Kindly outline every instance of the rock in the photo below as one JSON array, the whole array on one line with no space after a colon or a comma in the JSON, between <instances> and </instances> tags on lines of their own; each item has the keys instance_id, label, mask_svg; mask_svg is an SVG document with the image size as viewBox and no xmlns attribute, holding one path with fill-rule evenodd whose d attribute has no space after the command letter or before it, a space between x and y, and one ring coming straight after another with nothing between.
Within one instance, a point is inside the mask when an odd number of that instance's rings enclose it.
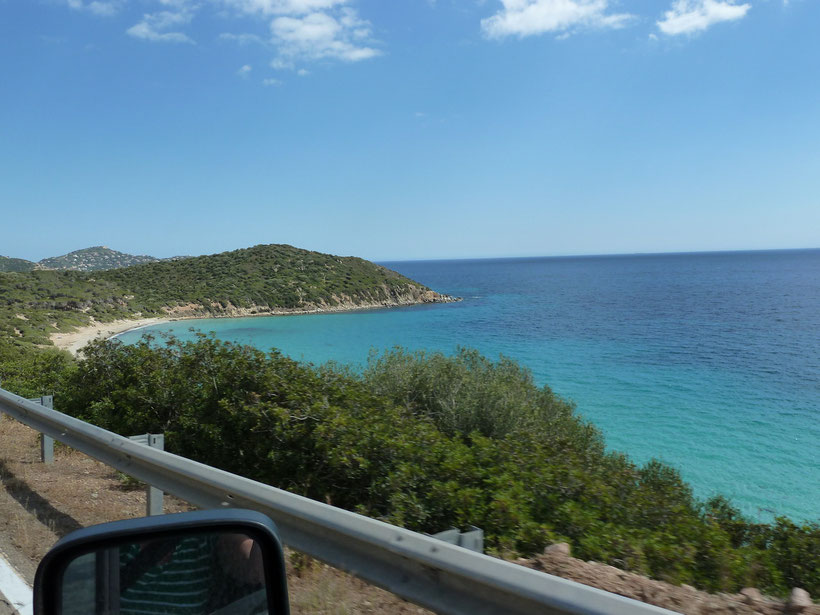
<instances>
[{"instance_id":1,"label":"rock","mask_svg":"<svg viewBox=\"0 0 820 615\"><path fill-rule=\"evenodd\" d=\"M569 544L563 542L561 543L557 543L547 546L544 550L544 555L553 555L570 556L571 549Z\"/></svg>"},{"instance_id":2,"label":"rock","mask_svg":"<svg viewBox=\"0 0 820 615\"><path fill-rule=\"evenodd\" d=\"M805 609L813 605L811 598L808 592L800 588L793 588L787 603L787 607L790 612L801 612Z\"/></svg>"},{"instance_id":3,"label":"rock","mask_svg":"<svg viewBox=\"0 0 820 615\"><path fill-rule=\"evenodd\" d=\"M758 589L751 587L742 588L739 593L744 597L744 601L748 603L753 603L758 602L763 600L763 596Z\"/></svg>"}]
</instances>

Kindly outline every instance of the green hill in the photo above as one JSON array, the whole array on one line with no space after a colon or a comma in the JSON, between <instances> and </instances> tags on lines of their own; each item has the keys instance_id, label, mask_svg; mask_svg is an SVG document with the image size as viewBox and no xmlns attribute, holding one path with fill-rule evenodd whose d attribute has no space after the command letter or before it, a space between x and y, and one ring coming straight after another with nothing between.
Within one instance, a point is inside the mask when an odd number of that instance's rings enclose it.
<instances>
[{"instance_id":1,"label":"green hill","mask_svg":"<svg viewBox=\"0 0 820 615\"><path fill-rule=\"evenodd\" d=\"M23 259L0 256L0 272L20 272L33 270L36 266L36 263Z\"/></svg>"},{"instance_id":2,"label":"green hill","mask_svg":"<svg viewBox=\"0 0 820 615\"><path fill-rule=\"evenodd\" d=\"M21 344L50 344L49 337L54 332L88 324L92 319L105 322L117 319L152 315L177 317L190 316L234 316L254 314L353 309L361 307L380 307L452 300L395 272L360 258L334 256L283 245L261 245L256 247L213 255L149 263L104 271L40 270L0 274L0 335Z\"/></svg>"},{"instance_id":3,"label":"green hill","mask_svg":"<svg viewBox=\"0 0 820 615\"><path fill-rule=\"evenodd\" d=\"M174 261L188 258L179 256L168 259L160 259L145 255L133 255L117 251L104 246L97 246L74 251L64 255L47 258L34 262L23 259L0 256L0 272L20 272L36 270L59 270L98 271L128 267L135 265L156 262L163 260Z\"/></svg>"},{"instance_id":4,"label":"green hill","mask_svg":"<svg viewBox=\"0 0 820 615\"><path fill-rule=\"evenodd\" d=\"M90 271L98 271L125 267L158 261L159 259L145 255L131 255L102 246L98 246L71 252L65 255L43 259L37 263L39 269L48 269Z\"/></svg>"},{"instance_id":5,"label":"green hill","mask_svg":"<svg viewBox=\"0 0 820 615\"><path fill-rule=\"evenodd\" d=\"M203 311L216 314L243 311L342 309L364 306L395 305L441 300L431 290L395 272L360 258L334 256L300 249L285 245L261 245L251 248L171 262L161 262L100 273L98 279L109 281L137 296L140 309L154 311L164 306L173 306L178 311Z\"/></svg>"}]
</instances>

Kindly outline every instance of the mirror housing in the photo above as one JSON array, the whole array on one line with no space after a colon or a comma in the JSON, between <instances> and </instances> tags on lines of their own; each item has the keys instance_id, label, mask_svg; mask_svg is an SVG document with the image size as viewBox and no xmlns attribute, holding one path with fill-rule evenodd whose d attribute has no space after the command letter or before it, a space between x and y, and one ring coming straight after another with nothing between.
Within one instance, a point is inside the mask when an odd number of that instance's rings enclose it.
<instances>
[{"instance_id":1,"label":"mirror housing","mask_svg":"<svg viewBox=\"0 0 820 615\"><path fill-rule=\"evenodd\" d=\"M162 600L176 599L175 592L191 603L161 612L178 613L232 613L239 615L264 612L279 615L288 615L289 609L283 549L274 523L266 516L252 510L226 509L189 512L118 521L80 529L59 540L43 559L36 572L33 595L35 615L69 615L73 613L119 614L142 609L148 594L159 594ZM164 584L164 589L157 591L157 583Z\"/></svg>"}]
</instances>

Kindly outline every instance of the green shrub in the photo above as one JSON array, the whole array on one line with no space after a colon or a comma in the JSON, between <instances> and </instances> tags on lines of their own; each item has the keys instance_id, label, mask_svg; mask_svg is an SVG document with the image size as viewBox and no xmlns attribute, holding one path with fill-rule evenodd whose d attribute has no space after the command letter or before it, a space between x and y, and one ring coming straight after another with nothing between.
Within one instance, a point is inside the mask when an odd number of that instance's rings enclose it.
<instances>
[{"instance_id":1,"label":"green shrub","mask_svg":"<svg viewBox=\"0 0 820 615\"><path fill-rule=\"evenodd\" d=\"M0 337L0 386L5 389L21 396L29 398L38 397L42 395L53 395L56 391L63 373L74 361L69 353L52 348L38 348L22 343L16 343L9 339Z\"/></svg>"},{"instance_id":2,"label":"green shrub","mask_svg":"<svg viewBox=\"0 0 820 615\"><path fill-rule=\"evenodd\" d=\"M798 525L781 518L773 525L750 523L722 497L699 503L676 471L655 460L639 467L622 454L606 452L599 432L575 416L572 406L533 384L530 373L505 358L495 363L468 349L452 357L394 350L382 357L374 357L362 375L334 366L315 368L284 357L202 336L195 342L144 340L130 347L114 342L95 342L85 350L86 359L67 370L56 401L60 409L123 434L165 431L167 450L322 501L427 533L474 524L484 529L487 548L496 554L536 554L553 541L570 540L574 554L677 583L688 583L714 591L735 591L752 584L769 593L784 594L794 585L820 594L820 528L815 524Z\"/></svg>"}]
</instances>

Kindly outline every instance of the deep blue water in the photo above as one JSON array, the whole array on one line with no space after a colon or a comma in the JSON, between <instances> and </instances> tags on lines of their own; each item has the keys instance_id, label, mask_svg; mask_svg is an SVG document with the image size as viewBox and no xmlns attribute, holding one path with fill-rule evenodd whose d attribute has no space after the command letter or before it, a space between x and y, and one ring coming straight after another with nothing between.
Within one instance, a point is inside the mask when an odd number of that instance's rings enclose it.
<instances>
[{"instance_id":1,"label":"deep blue water","mask_svg":"<svg viewBox=\"0 0 820 615\"><path fill-rule=\"evenodd\" d=\"M394 345L451 352L459 345L474 347L490 356L509 355L532 369L538 382L575 401L580 412L604 430L610 448L625 451L639 463L656 457L678 468L700 496L726 494L748 515L769 521L776 512L801 520L820 520L820 250L517 259L395 262L384 264L439 291L464 297L461 303L335 314L175 322L151 328L186 336L191 325L220 337L267 349L275 346L295 358L320 363L329 360L362 364L371 348L384 349ZM133 342L143 331L122 335L124 341Z\"/></svg>"}]
</instances>

